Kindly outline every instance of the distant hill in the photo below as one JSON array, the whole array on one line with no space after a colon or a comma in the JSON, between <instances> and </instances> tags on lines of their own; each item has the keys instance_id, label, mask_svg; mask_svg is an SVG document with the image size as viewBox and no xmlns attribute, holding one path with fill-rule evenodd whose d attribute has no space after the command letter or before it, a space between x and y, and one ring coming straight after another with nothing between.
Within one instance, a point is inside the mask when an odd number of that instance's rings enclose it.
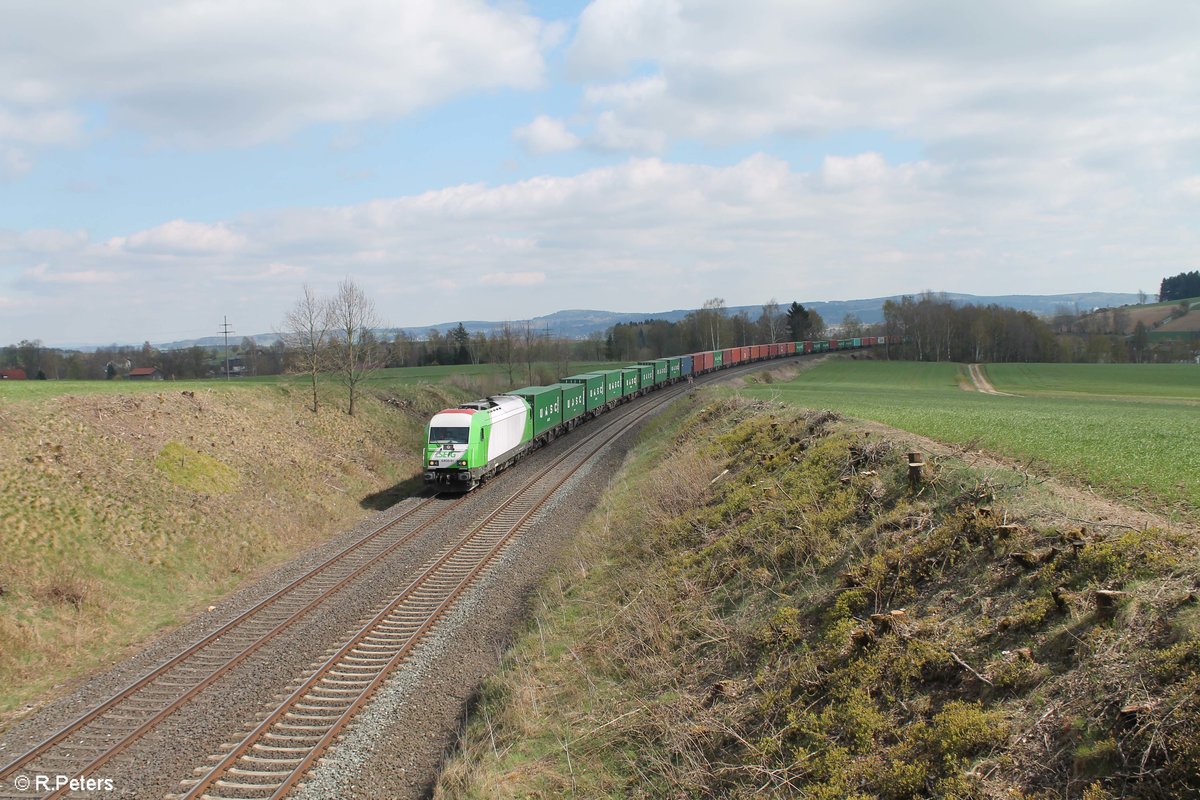
<instances>
[{"instance_id":1,"label":"distant hill","mask_svg":"<svg viewBox=\"0 0 1200 800\"><path fill-rule=\"evenodd\" d=\"M944 297L962 304L997 305L1024 310L1040 315L1051 315L1064 306L1079 314L1100 308L1137 304L1137 294L1124 293L1089 292L1056 295L1029 295L977 296L968 294L940 293ZM695 309L678 309L666 311L618 312L599 310L574 309L560 311L528 320L537 331L549 331L550 335L581 339L595 333L602 333L616 323L658 319L676 322ZM800 301L806 308L816 310L828 324L837 324L848 314L854 314L862 323L870 324L883 321L883 305L888 300L899 300L901 295L845 301ZM219 335L196 339L159 343L154 346L163 349L176 349L194 346L213 347L222 345L224 341ZM444 332L456 327L461 320L452 320L427 326L392 328L380 332L389 336L400 330L416 337L424 337L431 327ZM489 333L501 327L505 321L462 320L467 331ZM263 333L250 336L261 346L268 346L280 338L274 333ZM761 306L732 306L727 311L732 314L745 310L755 320L761 313ZM792 300L781 300L781 307L786 308ZM512 320L517 324L523 324L524 320ZM239 335L236 340L239 344L243 337Z\"/></svg>"},{"instance_id":2,"label":"distant hill","mask_svg":"<svg viewBox=\"0 0 1200 800\"><path fill-rule=\"evenodd\" d=\"M1051 315L1063 305L1080 314L1098 308L1137 303L1137 294L1091 292L1048 296L1038 295L976 296L967 294L941 293L944 297L962 304L997 305L1024 310L1040 315ZM551 334L571 338L585 338L593 332L603 332L616 323L657 319L676 322L695 309L677 309L669 311L631 313L594 310L564 310L529 320L536 330L549 330ZM902 296L894 296L844 301L800 301L807 309L816 310L828 324L837 324L850 312L867 324L883 322L883 304L888 300L898 301ZM463 320L462 324L470 332L480 331L488 333L502 325L500 321ZM431 327L444 331L456 327L460 322L456 320L423 327L408 327L400 329L414 336L423 336ZM761 314L761 306L735 306L728 309L730 315L745 310L755 319ZM791 304L789 300L780 304L783 309Z\"/></svg>"},{"instance_id":3,"label":"distant hill","mask_svg":"<svg viewBox=\"0 0 1200 800\"><path fill-rule=\"evenodd\" d=\"M1179 338L1192 339L1200 337L1200 297L1159 303L1142 305L1121 309L1124 315L1124 324L1118 327L1117 316L1113 309L1104 309L1082 316L1078 324L1083 329L1112 334L1120 330L1126 335L1132 333L1135 325L1140 322L1146 326L1152 340Z\"/></svg>"}]
</instances>

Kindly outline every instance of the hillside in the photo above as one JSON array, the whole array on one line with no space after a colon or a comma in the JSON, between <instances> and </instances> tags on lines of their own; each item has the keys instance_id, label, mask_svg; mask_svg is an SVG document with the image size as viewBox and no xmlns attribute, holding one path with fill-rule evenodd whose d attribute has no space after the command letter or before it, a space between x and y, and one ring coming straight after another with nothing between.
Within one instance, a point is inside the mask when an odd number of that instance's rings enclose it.
<instances>
[{"instance_id":1,"label":"hillside","mask_svg":"<svg viewBox=\"0 0 1200 800\"><path fill-rule=\"evenodd\" d=\"M997 798L1096 800L1195 796L1200 789L1200 618L1197 533L987 459L889 429L848 424L833 414L702 393L697 403L659 421L583 533L576 552L542 590L534 622L508 655L506 669L486 685L457 753L436 789L439 798L598 796L626 797ZM907 482L907 450L926 453L924 474L916 492Z\"/></svg>"},{"instance_id":2,"label":"hillside","mask_svg":"<svg viewBox=\"0 0 1200 800\"><path fill-rule=\"evenodd\" d=\"M368 393L355 419L329 404L316 416L304 405L311 401L302 385L278 384L192 385L186 390L159 385L106 386L106 393L49 395L21 392L22 386L6 387L0 422L0 728L22 705L79 674L111 661L131 645L165 628L256 574L340 530L378 504L377 498L416 474L420 428L430 412L460 398L453 388L430 386L394 387L387 396L399 396L399 406L383 403L384 393Z\"/></svg>"},{"instance_id":3,"label":"hillside","mask_svg":"<svg viewBox=\"0 0 1200 800\"><path fill-rule=\"evenodd\" d=\"M580 339L603 332L614 324L656 319L676 322L694 309L638 312L620 312L575 309L560 311L530 319L530 323L536 331L548 330L552 335ZM954 293L942 293L945 297L957 303L983 305L992 304L1029 311L1039 315L1051 315L1063 306L1078 311L1136 303L1137 295L1125 293L1087 292L1055 295L1026 295L982 296ZM806 308L815 310L830 324L837 324L848 314L853 314L866 324L883 322L883 305L888 300L900 300L898 296L841 301L800 301ZM505 320L448 320L427 325L390 328L383 334L392 335L399 330L416 337L424 337L431 327L445 332L462 323L468 332L490 333L503 325ZM198 338L155 344L159 349L177 349L194 346L217 347L224 341L218 336ZM743 311L756 319L761 313L761 306L732 306L727 310L731 315ZM250 336L261 346L268 346L279 338L275 333L261 333ZM778 298L784 308L791 303L792 298ZM95 349L93 345L81 345L78 349ZM512 320L520 325L525 320Z\"/></svg>"},{"instance_id":4,"label":"hillside","mask_svg":"<svg viewBox=\"0 0 1200 800\"><path fill-rule=\"evenodd\" d=\"M1078 329L1110 334L1116 333L1130 335L1139 322L1145 325L1152 337L1159 338L1171 334L1200 334L1200 298L1144 305L1103 308L1092 313L1081 316L1077 323Z\"/></svg>"}]
</instances>

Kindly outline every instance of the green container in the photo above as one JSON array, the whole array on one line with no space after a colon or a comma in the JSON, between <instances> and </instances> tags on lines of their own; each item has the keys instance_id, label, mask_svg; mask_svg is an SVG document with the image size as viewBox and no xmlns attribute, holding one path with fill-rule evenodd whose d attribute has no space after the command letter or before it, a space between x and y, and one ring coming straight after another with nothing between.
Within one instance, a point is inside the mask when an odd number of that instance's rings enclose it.
<instances>
[{"instance_id":1,"label":"green container","mask_svg":"<svg viewBox=\"0 0 1200 800\"><path fill-rule=\"evenodd\" d=\"M682 359L678 357L668 358L668 377L673 380L682 377L681 366Z\"/></svg>"},{"instance_id":2,"label":"green container","mask_svg":"<svg viewBox=\"0 0 1200 800\"><path fill-rule=\"evenodd\" d=\"M563 417L562 390L556 386L533 386L516 390L508 393L523 398L530 404L533 427L533 436L537 437L546 431L562 423Z\"/></svg>"},{"instance_id":3,"label":"green container","mask_svg":"<svg viewBox=\"0 0 1200 800\"><path fill-rule=\"evenodd\" d=\"M623 382L622 395L626 396L635 394L639 390L640 384L641 369L633 368L625 368L620 370Z\"/></svg>"},{"instance_id":4,"label":"green container","mask_svg":"<svg viewBox=\"0 0 1200 800\"><path fill-rule=\"evenodd\" d=\"M606 374L601 372L594 372L571 376L563 379L563 383L585 386L585 397L586 411L590 412L603 406L607 400L606 395ZM564 395L564 413L565 411L566 399Z\"/></svg>"},{"instance_id":5,"label":"green container","mask_svg":"<svg viewBox=\"0 0 1200 800\"><path fill-rule=\"evenodd\" d=\"M862 348L862 338L854 338L852 341L852 346L855 348Z\"/></svg>"},{"instance_id":6,"label":"green container","mask_svg":"<svg viewBox=\"0 0 1200 800\"><path fill-rule=\"evenodd\" d=\"M838 349L841 350L848 349L852 348L853 340L848 338L846 339L840 339L838 342Z\"/></svg>"},{"instance_id":7,"label":"green container","mask_svg":"<svg viewBox=\"0 0 1200 800\"><path fill-rule=\"evenodd\" d=\"M629 365L629 368L639 369L640 375L640 388L645 389L651 388L655 383L655 368L653 364L644 364L641 363L637 364Z\"/></svg>"},{"instance_id":8,"label":"green container","mask_svg":"<svg viewBox=\"0 0 1200 800\"><path fill-rule=\"evenodd\" d=\"M714 369L719 368L723 366L723 351L718 350L712 351L713 359L713 365Z\"/></svg>"},{"instance_id":9,"label":"green container","mask_svg":"<svg viewBox=\"0 0 1200 800\"><path fill-rule=\"evenodd\" d=\"M599 371L597 373L605 375L605 400L610 403L620 399L624 393L624 381L622 370L618 369Z\"/></svg>"},{"instance_id":10,"label":"green container","mask_svg":"<svg viewBox=\"0 0 1200 800\"><path fill-rule=\"evenodd\" d=\"M581 416L587 411L586 402L586 394L587 388L586 384L565 382L550 387L561 391L562 421L567 422Z\"/></svg>"},{"instance_id":11,"label":"green container","mask_svg":"<svg viewBox=\"0 0 1200 800\"><path fill-rule=\"evenodd\" d=\"M669 373L669 362L665 359L639 362L639 367L650 366L653 370L650 380L650 385L658 385L663 383L667 380Z\"/></svg>"}]
</instances>

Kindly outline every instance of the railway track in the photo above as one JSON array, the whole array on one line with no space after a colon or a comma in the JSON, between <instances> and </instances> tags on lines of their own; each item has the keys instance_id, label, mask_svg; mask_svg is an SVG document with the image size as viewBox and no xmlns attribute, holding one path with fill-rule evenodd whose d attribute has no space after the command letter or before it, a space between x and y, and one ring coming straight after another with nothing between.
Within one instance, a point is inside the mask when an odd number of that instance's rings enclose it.
<instances>
[{"instance_id":1,"label":"railway track","mask_svg":"<svg viewBox=\"0 0 1200 800\"><path fill-rule=\"evenodd\" d=\"M7 788L17 774L66 775L82 778L93 774L197 695L365 573L449 513L462 499L449 500L434 494L337 553L184 650L5 765L0 771L0 779ZM31 797L26 793L0 795L0 797ZM49 797L59 796L63 792L52 792Z\"/></svg>"},{"instance_id":2,"label":"railway track","mask_svg":"<svg viewBox=\"0 0 1200 800\"><path fill-rule=\"evenodd\" d=\"M418 643L523 528L530 524L553 495L602 449L636 423L687 389L679 387L667 391L661 398L580 441L526 483L470 531L428 563L422 572L317 668L225 754L213 756L215 763L198 778L186 780L175 800L254 800L284 797L296 785Z\"/></svg>"},{"instance_id":3,"label":"railway track","mask_svg":"<svg viewBox=\"0 0 1200 800\"><path fill-rule=\"evenodd\" d=\"M658 392L631 412L593 429L527 482L478 525L429 561L423 571L289 694L288 698L251 730L198 779L186 782L179 797L284 797L396 667L522 528L527 526L556 491L606 445L648 415L690 388L682 384ZM93 776L150 731L233 669L457 507L465 498L448 501L435 495L423 500L225 624L0 769L0 798L59 797L69 794L67 787L41 794L9 793L14 774L67 775L80 780ZM697 384L747 371L737 367L699 380Z\"/></svg>"}]
</instances>

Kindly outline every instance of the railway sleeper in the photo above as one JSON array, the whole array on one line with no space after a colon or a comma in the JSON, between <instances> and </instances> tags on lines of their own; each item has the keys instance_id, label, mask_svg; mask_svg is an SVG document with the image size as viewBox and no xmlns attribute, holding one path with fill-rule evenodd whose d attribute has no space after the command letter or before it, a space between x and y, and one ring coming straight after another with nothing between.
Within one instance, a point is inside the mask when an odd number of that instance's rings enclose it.
<instances>
[{"instance_id":1,"label":"railway sleeper","mask_svg":"<svg viewBox=\"0 0 1200 800\"><path fill-rule=\"evenodd\" d=\"M250 770L234 766L228 770L227 774L242 777L249 777L266 778L278 782L279 779L285 779L292 774L292 770ZM203 768L199 768L196 774L204 774Z\"/></svg>"},{"instance_id":2,"label":"railway sleeper","mask_svg":"<svg viewBox=\"0 0 1200 800\"><path fill-rule=\"evenodd\" d=\"M270 758L266 758L259 756L243 755L240 760L255 763L260 763L266 765L278 765L289 764L298 765L304 761L304 756L277 756Z\"/></svg>"},{"instance_id":3,"label":"railway sleeper","mask_svg":"<svg viewBox=\"0 0 1200 800\"><path fill-rule=\"evenodd\" d=\"M293 741L308 741L314 738L314 731L321 735L329 729L329 724L317 725L299 723L277 722L273 727L281 732L278 738L285 739L289 739Z\"/></svg>"},{"instance_id":4,"label":"railway sleeper","mask_svg":"<svg viewBox=\"0 0 1200 800\"><path fill-rule=\"evenodd\" d=\"M265 786L261 783L241 783L237 781L227 781L222 778L218 778L212 783L212 787L220 789L232 789L236 792L264 792L264 790L274 789L276 786Z\"/></svg>"},{"instance_id":5,"label":"railway sleeper","mask_svg":"<svg viewBox=\"0 0 1200 800\"><path fill-rule=\"evenodd\" d=\"M310 733L302 735L301 734L266 732L262 738L280 742L290 742L300 744L306 744L314 741L319 738ZM276 725L278 728L299 729L299 726L291 726L284 724ZM239 743L233 743L222 749L231 750L239 746ZM305 748L305 750L311 749L311 745ZM327 727L319 730L327 730Z\"/></svg>"},{"instance_id":6,"label":"railway sleeper","mask_svg":"<svg viewBox=\"0 0 1200 800\"><path fill-rule=\"evenodd\" d=\"M303 747L288 747L276 745L267 745L260 742L253 745L251 749L256 752L273 753L287 753L306 754L310 752L311 748ZM219 761L226 757L223 755L217 755L210 758L210 760ZM245 758L252 758L248 754ZM304 760L302 756L297 760Z\"/></svg>"}]
</instances>

